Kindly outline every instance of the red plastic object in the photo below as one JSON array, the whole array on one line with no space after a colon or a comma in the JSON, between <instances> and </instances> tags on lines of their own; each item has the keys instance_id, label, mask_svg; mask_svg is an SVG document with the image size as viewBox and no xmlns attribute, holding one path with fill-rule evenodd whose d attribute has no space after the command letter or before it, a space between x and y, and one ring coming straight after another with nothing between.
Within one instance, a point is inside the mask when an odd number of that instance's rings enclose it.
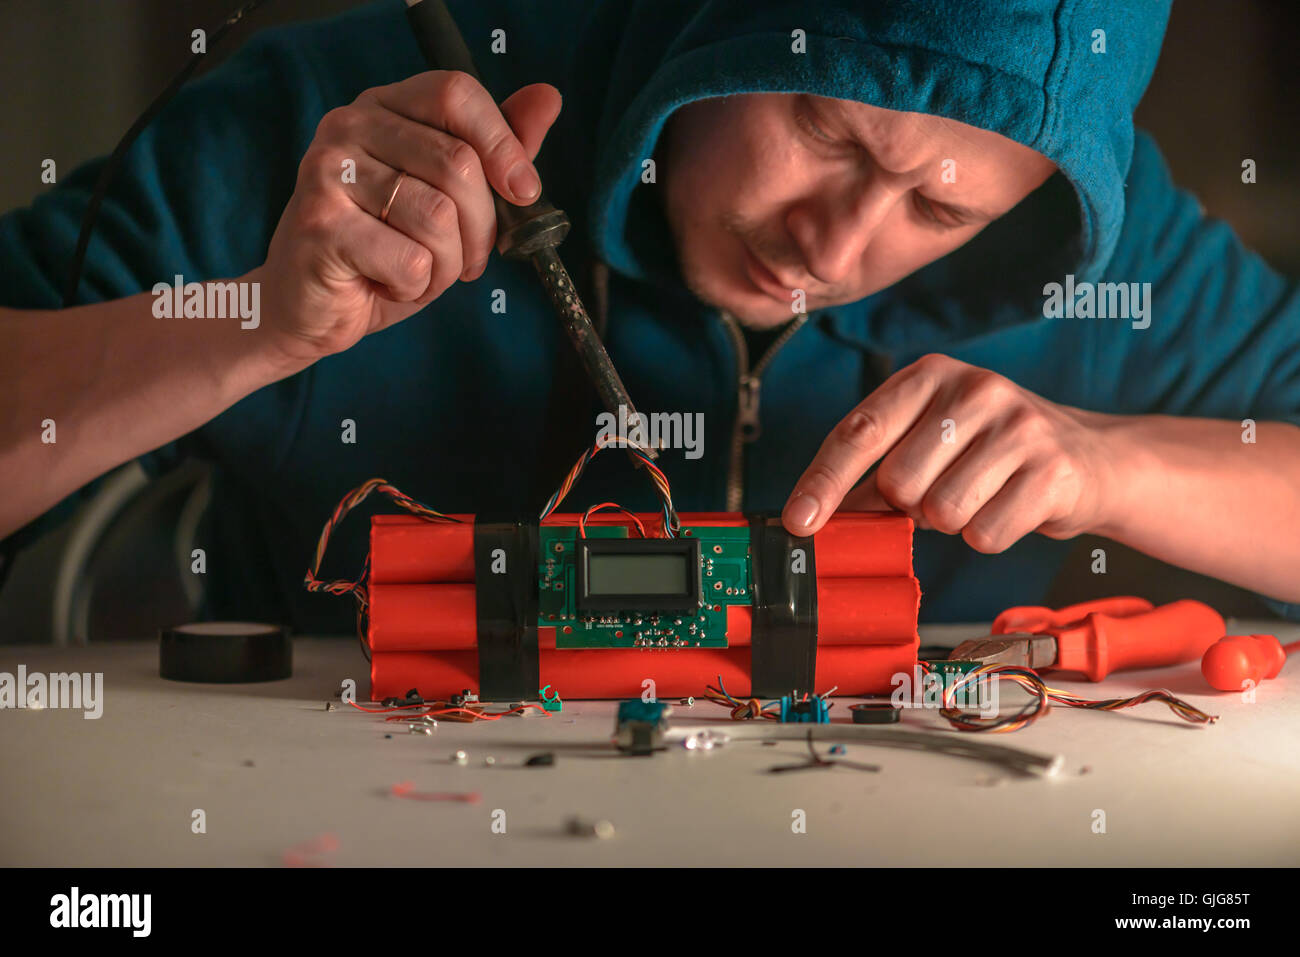
<instances>
[{"instance_id":1,"label":"red plastic object","mask_svg":"<svg viewBox=\"0 0 1300 957\"><path fill-rule=\"evenodd\" d=\"M371 529L369 641L372 652L371 699L405 695L412 687L428 698L443 698L479 686L473 556L473 516L457 515L462 524L428 522L412 516L375 516ZM851 695L890 693L893 674L912 671L916 660L920 590L912 569L912 520L899 512L837 513L815 538L819 631L815 688ZM728 605L728 649L556 649L554 628L539 628L540 685L552 684L565 699L639 697L646 679L654 679L658 696L697 695L720 674L732 694L749 694L751 607ZM748 526L746 516L730 513L682 513L683 526ZM593 515L587 525L628 525L626 515ZM549 516L544 525L575 526L578 514ZM637 516L654 535L660 534L660 513Z\"/></svg>"},{"instance_id":2,"label":"red plastic object","mask_svg":"<svg viewBox=\"0 0 1300 957\"><path fill-rule=\"evenodd\" d=\"M1159 667L1196 660L1225 632L1225 622L1215 610L1202 603L1185 599L1156 608L1146 599L1124 596L1082 603L1057 610L1040 607L1019 607L1006 610L993 623L992 634L1022 633L1052 635L1058 640L1057 660L1050 669L1081 673L1092 681L1100 681L1113 671Z\"/></svg>"},{"instance_id":3,"label":"red plastic object","mask_svg":"<svg viewBox=\"0 0 1300 957\"><path fill-rule=\"evenodd\" d=\"M1257 686L1262 680L1275 678L1285 662L1286 652L1278 639L1273 635L1254 634L1247 636L1223 636L1205 652L1201 665L1202 673L1211 686L1220 691L1241 691L1248 686Z\"/></svg>"}]
</instances>

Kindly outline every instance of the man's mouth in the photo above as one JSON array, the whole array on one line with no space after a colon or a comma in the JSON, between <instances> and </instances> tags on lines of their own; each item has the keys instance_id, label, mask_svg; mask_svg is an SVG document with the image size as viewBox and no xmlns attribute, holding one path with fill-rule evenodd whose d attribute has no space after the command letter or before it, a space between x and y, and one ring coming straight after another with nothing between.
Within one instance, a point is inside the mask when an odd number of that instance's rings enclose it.
<instances>
[{"instance_id":1,"label":"man's mouth","mask_svg":"<svg viewBox=\"0 0 1300 957\"><path fill-rule=\"evenodd\" d=\"M784 286L773 272L754 255L747 244L742 243L744 258L745 271L752 285L760 291L784 303L789 303L792 290Z\"/></svg>"}]
</instances>

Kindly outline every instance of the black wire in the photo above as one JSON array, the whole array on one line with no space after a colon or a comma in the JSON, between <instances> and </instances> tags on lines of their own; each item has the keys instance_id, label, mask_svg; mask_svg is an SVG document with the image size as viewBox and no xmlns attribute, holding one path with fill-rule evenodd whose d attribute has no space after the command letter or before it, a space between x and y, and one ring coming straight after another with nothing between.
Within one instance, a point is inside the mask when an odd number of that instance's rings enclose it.
<instances>
[{"instance_id":1,"label":"black wire","mask_svg":"<svg viewBox=\"0 0 1300 957\"><path fill-rule=\"evenodd\" d=\"M249 0L209 34L205 50L195 54L132 126L117 145L99 176L88 207L83 217L79 238L63 297L63 309L74 305L90 238L98 213L110 184L122 166L126 154L139 136L190 77L204 58L213 50L227 32L242 19L269 0Z\"/></svg>"}]
</instances>

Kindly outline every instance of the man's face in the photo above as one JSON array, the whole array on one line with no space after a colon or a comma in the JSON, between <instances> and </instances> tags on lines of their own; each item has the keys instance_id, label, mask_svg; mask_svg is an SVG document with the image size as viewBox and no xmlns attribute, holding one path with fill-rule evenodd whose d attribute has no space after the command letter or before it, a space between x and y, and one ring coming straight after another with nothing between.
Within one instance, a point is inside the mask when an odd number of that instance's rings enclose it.
<instances>
[{"instance_id":1,"label":"man's face","mask_svg":"<svg viewBox=\"0 0 1300 957\"><path fill-rule=\"evenodd\" d=\"M851 101L796 94L750 94L696 101L671 116L663 156L664 203L685 281L698 297L756 327L769 327L792 318L795 289L804 291L805 312L858 300L890 285L962 245L1044 182L1056 168L1044 156L997 134L936 116L886 110Z\"/></svg>"}]
</instances>

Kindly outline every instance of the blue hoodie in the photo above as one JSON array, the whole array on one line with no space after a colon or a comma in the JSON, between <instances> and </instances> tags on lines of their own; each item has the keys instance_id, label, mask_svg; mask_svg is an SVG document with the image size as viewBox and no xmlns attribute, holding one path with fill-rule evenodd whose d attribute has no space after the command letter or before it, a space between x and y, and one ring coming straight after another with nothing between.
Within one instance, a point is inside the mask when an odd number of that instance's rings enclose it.
<instances>
[{"instance_id":1,"label":"blue hoodie","mask_svg":"<svg viewBox=\"0 0 1300 957\"><path fill-rule=\"evenodd\" d=\"M1001 373L1048 400L1108 413L1300 421L1300 303L1295 290L1175 187L1153 142L1133 129L1132 114L1157 59L1168 3L1094 0L893 0L805 3L657 0L452 0L450 5L488 86L499 98L532 81L555 84L566 104L537 161L550 199L568 212L575 226L561 253L604 322L608 350L642 411L704 412L703 457L669 453L664 462L679 509L779 509L828 431L889 373L932 351ZM207 549L209 614L283 620L306 632L347 632L354 626L348 602L303 592L302 580L322 524L345 491L378 474L440 511L536 510L592 435L598 406L567 357L570 349L529 267L495 258L480 280L456 285L418 315L248 397L195 432L145 457L156 473L193 454L215 463L215 495L200 542ZM640 174L674 108L707 95L795 90L946 117L1000 133L1053 159L1061 172L965 247L868 299L816 313L762 362L758 434L737 434L738 381L751 362L736 324L684 290L656 195ZM260 264L320 117L366 90L425 70L398 0L381 0L334 19L264 31L226 64L185 89L136 145L100 216L80 289L81 302L126 297L182 274L187 281L240 275ZM980 555L958 537L919 530L914 548L924 621L989 620L1007 606L1040 602L1071 544L1032 534L999 555ZM89 192L101 161L82 166L30 206L0 218L0 303L17 308L55 308ZM1150 327L1136 330L1128 320L1044 317L1045 284L1073 282L1151 282ZM566 507L607 500L654 512L653 490L619 455L598 456ZM365 519L355 515L336 534L324 576L354 573L365 551ZM9 549L26 544L53 516L12 535ZM508 52L495 56L489 46L493 30L504 29ZM342 443L343 419L355 422L355 444ZM506 314L493 313L494 290L505 291ZM1269 604L1300 621L1300 605ZM794 53L795 29L804 31L807 52Z\"/></svg>"}]
</instances>

